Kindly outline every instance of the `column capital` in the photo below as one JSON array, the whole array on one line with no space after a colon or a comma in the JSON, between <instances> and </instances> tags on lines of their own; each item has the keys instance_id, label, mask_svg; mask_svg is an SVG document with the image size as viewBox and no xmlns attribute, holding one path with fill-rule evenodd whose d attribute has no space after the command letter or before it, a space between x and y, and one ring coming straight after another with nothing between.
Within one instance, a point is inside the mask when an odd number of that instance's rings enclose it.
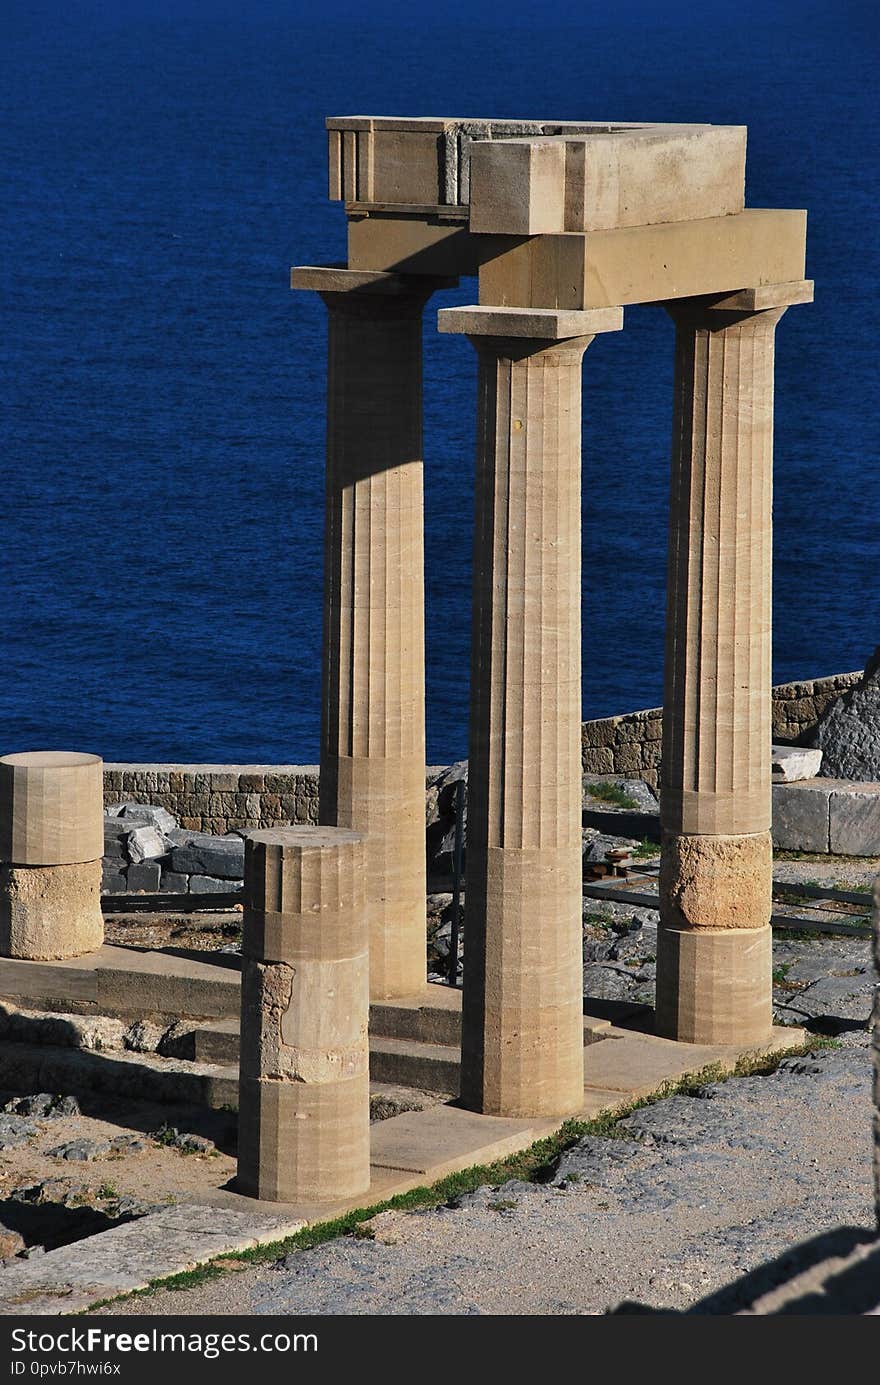
<instances>
[{"instance_id":1,"label":"column capital","mask_svg":"<svg viewBox=\"0 0 880 1385\"><path fill-rule=\"evenodd\" d=\"M350 269L340 263L320 266L293 266L290 273L290 289L318 292L322 295L357 296L357 297L374 296L382 299L418 296L425 300L434 291L457 286L459 280L455 277L398 274L392 272Z\"/></svg>"},{"instance_id":2,"label":"column capital","mask_svg":"<svg viewBox=\"0 0 880 1385\"><path fill-rule=\"evenodd\" d=\"M727 293L697 296L663 301L663 306L676 322L693 322L710 330L718 330L751 317L761 317L775 312L774 322L778 320L789 306L813 302L813 280L797 280L781 283L764 284Z\"/></svg>"},{"instance_id":3,"label":"column capital","mask_svg":"<svg viewBox=\"0 0 880 1385\"><path fill-rule=\"evenodd\" d=\"M441 333L462 334L471 337L523 338L544 343L594 335L605 332L621 330L623 326L623 307L576 310L468 305L460 307L441 309L438 313L438 329Z\"/></svg>"}]
</instances>

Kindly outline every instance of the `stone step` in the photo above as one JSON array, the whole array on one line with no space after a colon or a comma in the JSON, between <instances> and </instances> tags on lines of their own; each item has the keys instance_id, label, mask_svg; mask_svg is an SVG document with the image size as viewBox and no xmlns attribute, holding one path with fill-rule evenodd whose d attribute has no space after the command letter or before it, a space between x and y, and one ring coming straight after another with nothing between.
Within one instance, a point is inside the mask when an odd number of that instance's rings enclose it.
<instances>
[{"instance_id":1,"label":"stone step","mask_svg":"<svg viewBox=\"0 0 880 1385\"><path fill-rule=\"evenodd\" d=\"M442 997L440 1003L414 1004L373 1004L370 1010L370 1033L371 1053L378 1053L385 1040L398 1041L417 1058L423 1048L453 1049L457 1065L461 1038L460 991L437 987ZM174 1056L192 1061L214 1063L238 1063L240 1051L238 1019L208 1021L194 1025L175 1039ZM590 1008L609 1011L605 1016L594 1013L584 1017L584 1044L590 1044L604 1037L608 1025L616 1020L634 1018L649 1007L625 1005L620 1002L594 1002ZM384 1065L385 1057L379 1056L377 1060ZM441 994L448 989L449 998ZM435 1090L452 1090L441 1086ZM396 1077L392 1081L405 1081Z\"/></svg>"},{"instance_id":2,"label":"stone step","mask_svg":"<svg viewBox=\"0 0 880 1385\"><path fill-rule=\"evenodd\" d=\"M42 1091L75 1096L86 1103L101 1095L183 1106L206 1106L212 1109L238 1110L238 1063L189 1062L183 1059L119 1051L105 1052L7 1041L0 1045L0 1091L24 1095ZM402 1080L370 1074L371 1119L380 1120L404 1111L425 1109L453 1088ZM434 1069L423 1063L420 1069L415 1061L409 1063L413 1073L421 1072L433 1077ZM454 1055L455 1080L457 1084L458 1058ZM391 1072L394 1065L386 1063L385 1072Z\"/></svg>"},{"instance_id":3,"label":"stone step","mask_svg":"<svg viewBox=\"0 0 880 1385\"><path fill-rule=\"evenodd\" d=\"M370 1037L370 1074L376 1081L451 1093L457 1095L459 1088L460 1053L457 1047L384 1037Z\"/></svg>"}]
</instances>

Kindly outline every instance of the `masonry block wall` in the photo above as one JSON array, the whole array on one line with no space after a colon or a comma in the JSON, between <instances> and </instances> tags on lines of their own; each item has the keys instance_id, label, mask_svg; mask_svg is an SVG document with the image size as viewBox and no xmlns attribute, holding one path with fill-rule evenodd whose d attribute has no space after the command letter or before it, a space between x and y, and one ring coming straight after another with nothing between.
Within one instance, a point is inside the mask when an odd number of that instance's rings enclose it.
<instances>
[{"instance_id":1,"label":"masonry block wall","mask_svg":"<svg viewBox=\"0 0 880 1385\"><path fill-rule=\"evenodd\" d=\"M582 768L585 773L608 774L645 780L654 790L658 791L662 744L662 708L653 708L608 718L584 722L582 728ZM862 670L807 681L782 684L773 689L772 719L774 744L808 744L816 726L834 701L862 678Z\"/></svg>"},{"instance_id":2,"label":"masonry block wall","mask_svg":"<svg viewBox=\"0 0 880 1385\"><path fill-rule=\"evenodd\" d=\"M231 831L295 824L318 824L318 766L263 766L152 764L110 764L104 764L104 805L129 801L142 802L167 808L185 829L221 834Z\"/></svg>"}]
</instances>

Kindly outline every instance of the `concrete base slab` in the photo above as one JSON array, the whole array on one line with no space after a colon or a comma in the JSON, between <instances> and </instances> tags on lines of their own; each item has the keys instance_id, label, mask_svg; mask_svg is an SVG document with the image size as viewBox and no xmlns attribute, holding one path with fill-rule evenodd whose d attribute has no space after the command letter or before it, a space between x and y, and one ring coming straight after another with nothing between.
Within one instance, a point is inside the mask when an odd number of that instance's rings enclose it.
<instances>
[{"instance_id":1,"label":"concrete base slab","mask_svg":"<svg viewBox=\"0 0 880 1385\"><path fill-rule=\"evenodd\" d=\"M371 1164L374 1168L419 1173L433 1181L473 1164L492 1163L522 1149L556 1129L558 1122L552 1120L530 1119L524 1120L482 1115L450 1105L434 1107L430 1111L406 1113L373 1128L371 1142Z\"/></svg>"},{"instance_id":2,"label":"concrete base slab","mask_svg":"<svg viewBox=\"0 0 880 1385\"><path fill-rule=\"evenodd\" d=\"M0 1268L0 1314L67 1314L147 1286L153 1280L185 1271L219 1256L284 1239L310 1223L330 1221L354 1209L374 1207L414 1188L429 1186L452 1173L492 1163L523 1150L560 1129L561 1118L522 1120L480 1115L447 1103L395 1116L371 1127L371 1185L364 1195L339 1202L303 1205L271 1204L243 1196L228 1186L198 1196L198 1201L185 1203L32 1259ZM580 1119L587 1120L622 1109L635 1100L712 1062L730 1073L740 1057L757 1050L680 1044L608 1025L606 1040L589 1045L585 1053L586 1083ZM801 1029L775 1028L766 1050L799 1048L805 1037Z\"/></svg>"},{"instance_id":3,"label":"concrete base slab","mask_svg":"<svg viewBox=\"0 0 880 1385\"><path fill-rule=\"evenodd\" d=\"M29 1261L17 1261L0 1268L0 1316L73 1314L93 1304L147 1287L155 1279L190 1270L221 1255L234 1253L291 1236L305 1224L277 1209L260 1211L252 1207L240 1210L190 1205L177 1205L63 1247Z\"/></svg>"}]
</instances>

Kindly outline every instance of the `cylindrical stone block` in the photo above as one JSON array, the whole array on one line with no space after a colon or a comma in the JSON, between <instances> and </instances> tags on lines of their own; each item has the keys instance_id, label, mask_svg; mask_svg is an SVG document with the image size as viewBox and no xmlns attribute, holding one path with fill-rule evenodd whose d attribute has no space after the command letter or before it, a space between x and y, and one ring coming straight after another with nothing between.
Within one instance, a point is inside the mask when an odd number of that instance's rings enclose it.
<instances>
[{"instance_id":1,"label":"cylindrical stone block","mask_svg":"<svg viewBox=\"0 0 880 1385\"><path fill-rule=\"evenodd\" d=\"M319 814L321 823L358 830L366 839L366 899L370 936L371 997L376 1000L409 997L423 990L427 980L425 929L426 867L424 832L425 750L424 562L422 428L422 311L438 281L417 276L310 270L302 272L302 285L318 289L328 309L327 454L325 528L322 708Z\"/></svg>"},{"instance_id":2,"label":"cylindrical stone block","mask_svg":"<svg viewBox=\"0 0 880 1385\"><path fill-rule=\"evenodd\" d=\"M102 861L46 867L0 864L0 956L31 960L57 960L83 955L102 947L104 926L100 903Z\"/></svg>"},{"instance_id":3,"label":"cylindrical stone block","mask_svg":"<svg viewBox=\"0 0 880 1385\"><path fill-rule=\"evenodd\" d=\"M557 341L471 336L479 358L477 471L473 589L468 826L461 1099L469 1109L504 1116L567 1115L583 1107L583 1054L580 729L581 721L581 533L580 528L581 364L590 336Z\"/></svg>"},{"instance_id":4,"label":"cylindrical stone block","mask_svg":"<svg viewBox=\"0 0 880 1385\"><path fill-rule=\"evenodd\" d=\"M657 988L656 1033L682 1042L762 1046L770 1039L772 1024L771 974L772 962L772 929L768 926L759 929L741 930L676 929L662 926L658 931L657 972L664 975L664 984Z\"/></svg>"},{"instance_id":5,"label":"cylindrical stone block","mask_svg":"<svg viewBox=\"0 0 880 1385\"><path fill-rule=\"evenodd\" d=\"M24 959L54 960L82 955L101 947L104 934L100 904L101 860L103 853L103 763L99 756L73 752L46 751L11 754L0 758L0 955Z\"/></svg>"},{"instance_id":6,"label":"cylindrical stone block","mask_svg":"<svg viewBox=\"0 0 880 1385\"><path fill-rule=\"evenodd\" d=\"M99 756L70 752L42 751L0 756L0 861L22 866L48 866L77 864L101 859L104 851L103 830L103 762Z\"/></svg>"},{"instance_id":7,"label":"cylindrical stone block","mask_svg":"<svg viewBox=\"0 0 880 1385\"><path fill-rule=\"evenodd\" d=\"M242 1192L269 1201L308 1203L358 1196L369 1188L369 925L365 905L365 855L362 835L344 829L299 827L251 833L246 840L241 1029L238 1185Z\"/></svg>"}]
</instances>

